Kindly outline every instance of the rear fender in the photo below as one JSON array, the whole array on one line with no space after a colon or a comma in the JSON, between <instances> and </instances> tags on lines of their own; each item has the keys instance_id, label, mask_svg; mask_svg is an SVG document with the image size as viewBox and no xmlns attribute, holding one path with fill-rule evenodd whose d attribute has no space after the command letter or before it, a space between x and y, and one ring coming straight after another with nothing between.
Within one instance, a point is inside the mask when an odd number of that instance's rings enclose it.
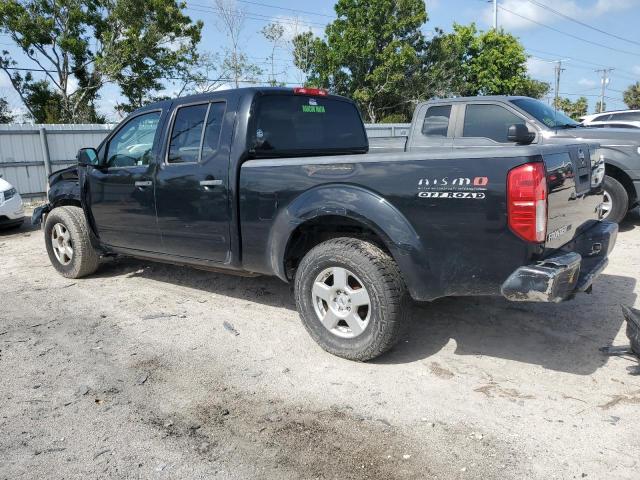
<instances>
[{"instance_id":1,"label":"rear fender","mask_svg":"<svg viewBox=\"0 0 640 480\"><path fill-rule=\"evenodd\" d=\"M362 224L377 234L382 240L398 265L409 290L415 299L425 299L426 292L434 288L428 283L433 277L429 271L428 261L420 238L402 213L382 197L368 190L351 185L335 184L320 186L306 191L293 200L288 206L280 211L273 224L267 250L271 256L269 260L273 271L277 276L286 281L285 256L289 242L296 228L305 222L325 216L344 217Z\"/></svg>"}]
</instances>

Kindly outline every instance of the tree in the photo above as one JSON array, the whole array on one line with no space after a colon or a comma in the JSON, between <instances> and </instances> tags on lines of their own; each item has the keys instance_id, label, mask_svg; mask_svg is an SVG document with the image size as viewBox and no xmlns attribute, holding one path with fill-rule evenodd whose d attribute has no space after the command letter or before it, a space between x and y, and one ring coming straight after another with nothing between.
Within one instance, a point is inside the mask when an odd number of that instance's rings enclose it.
<instances>
[{"instance_id":1,"label":"tree","mask_svg":"<svg viewBox=\"0 0 640 480\"><path fill-rule=\"evenodd\" d=\"M468 96L483 95L522 95L540 98L549 92L549 84L535 80L528 76L526 62L528 57L523 46L516 37L501 30L478 31L474 23L466 26L454 24L452 32L448 34L438 31L430 43L427 56L427 63L430 67L426 75L436 75L437 82L429 82L436 85L439 96L458 95Z\"/></svg>"},{"instance_id":2,"label":"tree","mask_svg":"<svg viewBox=\"0 0 640 480\"><path fill-rule=\"evenodd\" d=\"M14 122L14 117L12 113L9 108L7 100L3 98L0 98L0 124L5 124Z\"/></svg>"},{"instance_id":3,"label":"tree","mask_svg":"<svg viewBox=\"0 0 640 480\"><path fill-rule=\"evenodd\" d=\"M284 33L284 28L281 24L275 23L270 23L261 30L262 35L271 43L271 53L267 59L270 64L270 73L269 84L272 86L284 85L277 81L277 74L283 72L275 72L275 52L282 42Z\"/></svg>"},{"instance_id":4,"label":"tree","mask_svg":"<svg viewBox=\"0 0 640 480\"><path fill-rule=\"evenodd\" d=\"M412 83L421 69L421 59L426 47L426 42L420 28L428 20L423 0L338 0L334 8L338 18L326 27L324 39L320 39L309 33L298 35L294 42L296 49L294 56L295 65L308 75L308 84L325 87L336 93L349 96L357 101L369 121L373 122L390 113L404 113L407 118L411 108L410 92Z\"/></svg>"},{"instance_id":5,"label":"tree","mask_svg":"<svg viewBox=\"0 0 640 480\"><path fill-rule=\"evenodd\" d=\"M555 108L561 110L568 116L572 118L577 121L579 121L581 117L587 114L588 105L588 101L586 97L580 97L574 101L569 100L571 99L559 97L556 102L554 99L554 104Z\"/></svg>"},{"instance_id":6,"label":"tree","mask_svg":"<svg viewBox=\"0 0 640 480\"><path fill-rule=\"evenodd\" d=\"M230 72L235 88L239 87L241 82L257 82L257 77L262 74L262 70L256 65L249 61L248 57L243 51L240 43L246 15L244 11L237 7L235 0L215 0L216 7L220 24L219 25L220 30L226 35L229 45L226 50L225 57L223 62L224 68Z\"/></svg>"},{"instance_id":7,"label":"tree","mask_svg":"<svg viewBox=\"0 0 640 480\"><path fill-rule=\"evenodd\" d=\"M66 122L81 122L96 120L95 104L100 89L108 82L117 82L128 102L121 107L126 111L140 106L153 97L153 91L162 88L161 78L173 76L178 71L187 67L197 57L195 47L200 38L202 23L194 23L182 13L183 5L174 0L156 0L145 2L134 0L0 0L0 31L8 34L25 57L41 72L37 80L31 73L23 75L16 59L5 49L0 57L0 67L8 74L14 88L21 98L32 117L36 118L36 110L45 105L33 105L34 98L44 98L43 92L48 89L59 103L58 120ZM29 95L35 88L38 92L29 104ZM35 84L43 80L47 81L47 89L41 84Z\"/></svg>"},{"instance_id":8,"label":"tree","mask_svg":"<svg viewBox=\"0 0 640 480\"><path fill-rule=\"evenodd\" d=\"M640 82L635 82L637 83L631 85L624 91L623 98L625 103L629 109L640 109Z\"/></svg>"},{"instance_id":9,"label":"tree","mask_svg":"<svg viewBox=\"0 0 640 480\"><path fill-rule=\"evenodd\" d=\"M607 107L606 106L606 102L602 102L599 100L596 102L595 111L597 113L605 112Z\"/></svg>"}]
</instances>

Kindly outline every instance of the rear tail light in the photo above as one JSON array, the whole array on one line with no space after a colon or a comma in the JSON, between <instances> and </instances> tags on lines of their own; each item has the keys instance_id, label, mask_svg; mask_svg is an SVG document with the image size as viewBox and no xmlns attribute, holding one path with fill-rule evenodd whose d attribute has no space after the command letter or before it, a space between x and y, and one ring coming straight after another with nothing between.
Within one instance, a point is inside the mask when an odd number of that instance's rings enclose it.
<instances>
[{"instance_id":1,"label":"rear tail light","mask_svg":"<svg viewBox=\"0 0 640 480\"><path fill-rule=\"evenodd\" d=\"M523 239L530 242L544 242L546 237L547 217L547 187L544 163L529 163L515 168L509 172L507 184L508 218L509 226L514 233Z\"/></svg>"},{"instance_id":2,"label":"rear tail light","mask_svg":"<svg viewBox=\"0 0 640 480\"><path fill-rule=\"evenodd\" d=\"M318 88L297 87L293 88L294 94L300 95L321 96L326 96L329 94L326 90Z\"/></svg>"}]
</instances>

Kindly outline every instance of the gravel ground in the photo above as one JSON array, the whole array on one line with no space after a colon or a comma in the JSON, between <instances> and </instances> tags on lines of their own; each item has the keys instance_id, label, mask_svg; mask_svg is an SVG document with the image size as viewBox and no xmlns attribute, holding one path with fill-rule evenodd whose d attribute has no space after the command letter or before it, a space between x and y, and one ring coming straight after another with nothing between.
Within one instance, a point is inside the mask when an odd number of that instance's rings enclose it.
<instances>
[{"instance_id":1,"label":"gravel ground","mask_svg":"<svg viewBox=\"0 0 640 480\"><path fill-rule=\"evenodd\" d=\"M640 372L633 358L602 355L599 347L627 344L619 304L638 305L640 258L640 215L625 222L610 264L590 294L560 305L514 304L499 298L451 298L412 307L412 325L407 336L392 352L373 362L360 364L336 358L320 350L307 335L295 311L289 286L270 278L243 278L127 259L110 262L88 280L68 280L58 275L49 264L41 232L28 227L0 233L0 479L38 478L317 479L637 479L640 468Z\"/></svg>"}]
</instances>

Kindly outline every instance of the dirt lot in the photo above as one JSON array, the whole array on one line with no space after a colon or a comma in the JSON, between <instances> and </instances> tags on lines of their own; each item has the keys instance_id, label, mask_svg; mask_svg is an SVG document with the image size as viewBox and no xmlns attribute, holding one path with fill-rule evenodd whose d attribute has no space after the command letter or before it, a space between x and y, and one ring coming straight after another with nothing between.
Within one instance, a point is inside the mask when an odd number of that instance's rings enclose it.
<instances>
[{"instance_id":1,"label":"dirt lot","mask_svg":"<svg viewBox=\"0 0 640 480\"><path fill-rule=\"evenodd\" d=\"M365 365L330 357L313 343L298 320L288 286L270 278L248 279L126 259L108 263L93 277L77 281L58 276L48 262L41 232L27 227L0 235L0 479L40 478L401 479L550 479L555 478L638 479L640 467L640 374L631 358L605 357L599 347L627 344L619 304L638 305L640 261L640 215L625 223L610 265L591 294L560 305L511 304L500 298L452 298L413 307L411 332L392 353Z\"/></svg>"}]
</instances>

